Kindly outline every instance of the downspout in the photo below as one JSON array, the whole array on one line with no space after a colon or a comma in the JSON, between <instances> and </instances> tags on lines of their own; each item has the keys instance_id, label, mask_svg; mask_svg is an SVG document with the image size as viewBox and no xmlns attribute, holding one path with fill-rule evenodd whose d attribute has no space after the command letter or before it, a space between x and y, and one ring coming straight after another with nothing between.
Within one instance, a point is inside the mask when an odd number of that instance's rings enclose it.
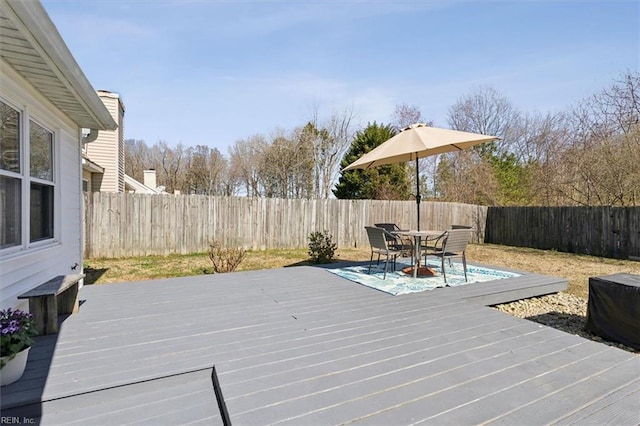
<instances>
[{"instance_id":1,"label":"downspout","mask_svg":"<svg viewBox=\"0 0 640 426\"><path fill-rule=\"evenodd\" d=\"M84 272L84 249L85 211L84 194L82 184L83 180L82 153L85 140L93 131L91 128L89 135L85 136L82 135L82 129L78 129L80 139L82 143L78 144L78 157L80 160L79 180L78 190L81 195L80 210L80 228L78 245L79 249L78 257L79 261L79 269L78 273L83 274ZM84 285L84 279L79 281L78 289L81 289ZM96 135L97 131L95 131Z\"/></svg>"},{"instance_id":2,"label":"downspout","mask_svg":"<svg viewBox=\"0 0 640 426\"><path fill-rule=\"evenodd\" d=\"M79 258L80 262L74 267L71 268L75 270L79 265L79 269L78 273L84 273L84 261L86 220L85 203L85 194L82 188L83 174L82 164L80 167L79 191L81 195L81 200L80 204L81 206L80 213L81 217L80 224L81 227L79 235ZM78 147L79 154L79 158L82 159L83 148L85 144L93 142L97 139L99 133L98 129L90 128L88 134L82 137L82 130L80 129L81 143ZM84 279L80 281L79 288L84 287Z\"/></svg>"},{"instance_id":3,"label":"downspout","mask_svg":"<svg viewBox=\"0 0 640 426\"><path fill-rule=\"evenodd\" d=\"M90 129L90 131L87 135L82 138L82 142L83 144L90 143L96 140L98 136L99 132L99 130L97 129Z\"/></svg>"}]
</instances>

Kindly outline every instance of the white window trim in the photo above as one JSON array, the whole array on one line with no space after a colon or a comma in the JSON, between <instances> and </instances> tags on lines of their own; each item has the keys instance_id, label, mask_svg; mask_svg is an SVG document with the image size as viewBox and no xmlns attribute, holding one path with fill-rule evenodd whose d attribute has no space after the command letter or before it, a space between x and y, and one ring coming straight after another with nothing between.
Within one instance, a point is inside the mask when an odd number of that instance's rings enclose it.
<instances>
[{"instance_id":1,"label":"white window trim","mask_svg":"<svg viewBox=\"0 0 640 426\"><path fill-rule=\"evenodd\" d=\"M9 177L21 179L21 243L17 245L0 249L0 257L4 258L9 255L26 253L35 250L52 246L59 245L61 232L61 197L59 181L61 172L60 151L61 129L53 125L47 120L38 115L32 115L29 107L10 100L3 96L0 100L18 112L20 116L20 137L19 146L21 171L17 173L0 169L0 174ZM53 198L53 223L54 229L52 238L30 242L30 194L32 182L53 186L54 193ZM52 169L52 181L45 180L32 177L30 171L30 120L52 133Z\"/></svg>"}]
</instances>

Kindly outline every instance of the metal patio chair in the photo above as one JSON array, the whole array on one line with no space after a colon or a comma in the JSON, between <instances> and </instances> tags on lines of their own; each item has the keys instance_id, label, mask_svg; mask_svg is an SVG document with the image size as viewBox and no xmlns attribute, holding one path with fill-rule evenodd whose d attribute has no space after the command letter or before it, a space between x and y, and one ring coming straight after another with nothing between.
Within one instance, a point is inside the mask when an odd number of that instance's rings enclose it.
<instances>
[{"instance_id":1,"label":"metal patio chair","mask_svg":"<svg viewBox=\"0 0 640 426\"><path fill-rule=\"evenodd\" d=\"M385 237L390 245L390 248L401 251L403 257L412 257L414 248L413 247L413 242L412 238L408 237L404 237L396 234L393 232L400 231L404 231L397 224L393 223L376 223L375 225L376 227L385 229L387 233Z\"/></svg>"},{"instance_id":2,"label":"metal patio chair","mask_svg":"<svg viewBox=\"0 0 640 426\"><path fill-rule=\"evenodd\" d=\"M442 251L442 245L447 232L446 231L436 238L425 241L425 246L421 248L424 250L424 255L425 265L427 262L427 257L430 251L434 253ZM469 230L473 229L471 225L466 225L452 224L450 228L452 230L462 229ZM449 261L450 266L452 261Z\"/></svg>"},{"instance_id":3,"label":"metal patio chair","mask_svg":"<svg viewBox=\"0 0 640 426\"><path fill-rule=\"evenodd\" d=\"M442 247L436 250L431 254L441 259L441 267L445 283L447 282L445 266L445 259L449 259L449 266L451 266L451 259L459 256L462 260L465 278L465 282L468 281L467 276L466 253L466 248L471 238L472 229L452 229L447 231L446 231L442 239Z\"/></svg>"},{"instance_id":4,"label":"metal patio chair","mask_svg":"<svg viewBox=\"0 0 640 426\"><path fill-rule=\"evenodd\" d=\"M371 248L371 256L368 271L369 275L371 271L371 265L373 261L374 252L378 254L377 264L379 266L381 254L386 257L385 262L383 279L386 279L386 275L390 257L392 262L393 269L395 272L396 258L402 254L401 251L389 247L387 238L390 234L382 228L377 227L365 226L365 227Z\"/></svg>"}]
</instances>

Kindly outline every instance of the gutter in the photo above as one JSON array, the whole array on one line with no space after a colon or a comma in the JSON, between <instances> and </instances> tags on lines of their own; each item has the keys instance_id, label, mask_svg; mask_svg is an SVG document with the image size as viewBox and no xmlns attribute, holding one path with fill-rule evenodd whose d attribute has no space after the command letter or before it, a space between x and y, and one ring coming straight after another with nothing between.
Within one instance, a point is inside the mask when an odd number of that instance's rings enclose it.
<instances>
[{"instance_id":1,"label":"gutter","mask_svg":"<svg viewBox=\"0 0 640 426\"><path fill-rule=\"evenodd\" d=\"M94 120L100 130L115 130L118 126L96 93L66 45L57 29L46 12L40 1L10 0L1 0L6 14L12 15L12 20L42 59L70 92L76 100ZM80 123L76 123L83 127L88 127Z\"/></svg>"}]
</instances>

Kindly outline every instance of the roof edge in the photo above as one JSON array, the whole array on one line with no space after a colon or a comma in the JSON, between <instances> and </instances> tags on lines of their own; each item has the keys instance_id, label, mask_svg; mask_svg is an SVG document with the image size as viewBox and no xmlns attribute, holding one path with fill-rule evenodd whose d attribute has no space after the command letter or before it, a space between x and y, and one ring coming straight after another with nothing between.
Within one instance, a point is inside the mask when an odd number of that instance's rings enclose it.
<instances>
[{"instance_id":1,"label":"roof edge","mask_svg":"<svg viewBox=\"0 0 640 426\"><path fill-rule=\"evenodd\" d=\"M125 185L126 184L133 188L133 189L137 191L139 190L149 194L158 194L162 192L150 187L138 181L132 177L126 174L124 176Z\"/></svg>"},{"instance_id":2,"label":"roof edge","mask_svg":"<svg viewBox=\"0 0 640 426\"><path fill-rule=\"evenodd\" d=\"M69 89L75 98L99 125L98 130L115 130L118 126L98 96L95 90L83 72L65 43L40 1L8 0L2 0L6 8L12 12L19 21L19 25L27 32L31 39L35 43L34 47L42 58L65 86Z\"/></svg>"}]
</instances>

